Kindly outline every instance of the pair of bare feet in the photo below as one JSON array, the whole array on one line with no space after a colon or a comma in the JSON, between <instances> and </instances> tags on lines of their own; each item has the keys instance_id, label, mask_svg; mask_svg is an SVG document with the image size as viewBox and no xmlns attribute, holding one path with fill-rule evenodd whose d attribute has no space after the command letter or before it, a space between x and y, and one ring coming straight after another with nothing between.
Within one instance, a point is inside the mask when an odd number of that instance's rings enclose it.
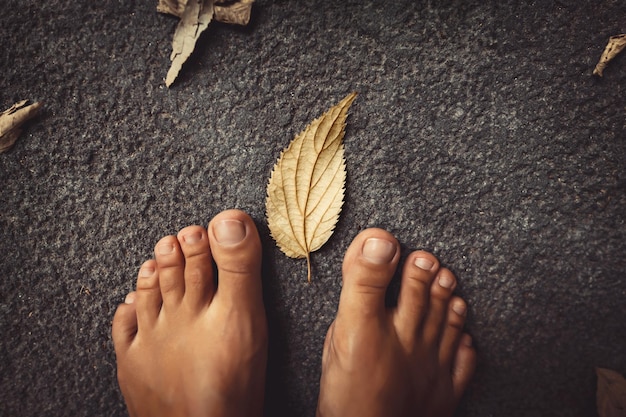
<instances>
[{"instance_id":1,"label":"pair of bare feet","mask_svg":"<svg viewBox=\"0 0 626 417\"><path fill-rule=\"evenodd\" d=\"M177 236L166 236L155 246L155 259L145 262L140 268L136 288L117 309L113 322L113 337L117 358L119 383L131 416L262 416L267 350L267 327L261 288L261 245L257 230L251 218L241 211L229 210L216 215L207 228L190 226L181 230ZM462 332L467 308L464 301L452 295L456 282L454 275L427 252L417 251L409 255L403 267L400 293L397 308L387 309L384 303L385 292L400 259L399 244L391 234L381 229L367 229L356 237L347 251L343 265L343 284L337 316L329 329L324 346L317 416L448 416L452 414L474 371L476 359L470 336Z\"/></svg>"}]
</instances>

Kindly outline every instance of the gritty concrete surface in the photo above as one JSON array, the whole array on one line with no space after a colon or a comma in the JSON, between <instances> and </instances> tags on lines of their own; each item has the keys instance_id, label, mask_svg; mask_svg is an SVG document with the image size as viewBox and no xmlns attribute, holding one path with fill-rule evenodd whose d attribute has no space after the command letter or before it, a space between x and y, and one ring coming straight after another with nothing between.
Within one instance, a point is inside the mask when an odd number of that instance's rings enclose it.
<instances>
[{"instance_id":1,"label":"gritty concrete surface","mask_svg":"<svg viewBox=\"0 0 626 417\"><path fill-rule=\"evenodd\" d=\"M368 226L385 227L398 237L405 255L417 247L431 250L459 276L459 293L471 306L467 325L479 352L478 372L460 408L458 416L595 416L595 366L626 372L626 56L617 57L600 80L590 75L610 35L626 32L626 4L621 0L601 2L433 1L257 1L248 28L213 23L172 89L163 87L176 19L155 13L156 1L48 2L5 0L0 19L0 106L7 108L19 99L44 100L45 107L10 152L0 155L0 335L0 414L8 416L124 416L126 411L117 387L110 324L115 308L132 287L138 266L149 257L158 238L193 223L204 224L221 209L233 207L248 211L258 224L264 243L265 295L271 334L266 415L313 416L316 404L323 337L337 309L342 254L357 232ZM305 125L353 90L359 93L349 116L345 140L348 177L345 207L333 237L313 258L313 281L307 285L305 262L286 258L272 243L264 217L265 188L272 167L281 150Z\"/></svg>"}]
</instances>

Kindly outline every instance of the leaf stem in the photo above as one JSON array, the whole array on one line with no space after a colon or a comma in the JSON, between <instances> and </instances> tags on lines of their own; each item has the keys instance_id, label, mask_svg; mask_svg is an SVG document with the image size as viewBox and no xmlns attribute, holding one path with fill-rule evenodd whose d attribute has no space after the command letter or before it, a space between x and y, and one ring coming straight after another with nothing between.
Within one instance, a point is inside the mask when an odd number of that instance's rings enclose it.
<instances>
[{"instance_id":1,"label":"leaf stem","mask_svg":"<svg viewBox=\"0 0 626 417\"><path fill-rule=\"evenodd\" d=\"M311 279L311 265L310 256L310 252L307 252L306 256L307 264L307 268L308 274L307 279L308 277L308 282L310 285Z\"/></svg>"}]
</instances>

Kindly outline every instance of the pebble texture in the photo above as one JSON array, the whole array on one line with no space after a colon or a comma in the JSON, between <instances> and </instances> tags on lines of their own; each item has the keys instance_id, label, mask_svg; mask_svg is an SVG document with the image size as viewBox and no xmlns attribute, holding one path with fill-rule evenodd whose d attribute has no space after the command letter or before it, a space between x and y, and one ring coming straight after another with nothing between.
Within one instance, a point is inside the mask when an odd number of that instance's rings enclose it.
<instances>
[{"instance_id":1,"label":"pebble texture","mask_svg":"<svg viewBox=\"0 0 626 417\"><path fill-rule=\"evenodd\" d=\"M221 209L234 207L248 211L257 222L264 242L264 285L271 335L266 415L313 416L317 399L323 337L336 312L341 285L340 270L343 253L357 232L370 225L386 228L399 238L405 255L417 247L432 251L459 276L459 293L471 306L467 325L479 352L478 372L459 410L458 416L592 416L595 412L595 366L626 372L626 55L609 64L602 79L590 75L610 35L626 32L624 0L602 2L434 1L256 1L248 28L212 23L172 89L163 87L176 19L156 13L156 1L63 1L5 0L0 19L0 107L7 108L19 99L44 100L45 107L10 152L0 156L0 358L0 414L8 416L123 416L126 412L116 381L110 324L116 306L133 287L136 271L159 238L192 223L204 224ZM272 242L264 218L265 189L273 163L295 134L352 90L359 93L349 116L345 141L348 178L344 212L330 241L313 256L313 281L307 285L305 262L286 258ZM393 304L395 284L388 295Z\"/></svg>"}]
</instances>

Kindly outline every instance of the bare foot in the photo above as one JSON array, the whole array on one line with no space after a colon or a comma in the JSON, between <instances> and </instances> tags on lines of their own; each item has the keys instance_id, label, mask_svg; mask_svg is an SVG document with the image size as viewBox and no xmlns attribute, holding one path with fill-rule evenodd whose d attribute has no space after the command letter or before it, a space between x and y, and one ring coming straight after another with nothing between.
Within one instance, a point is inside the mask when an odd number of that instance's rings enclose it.
<instances>
[{"instance_id":1,"label":"bare foot","mask_svg":"<svg viewBox=\"0 0 626 417\"><path fill-rule=\"evenodd\" d=\"M462 333L466 309L465 301L451 295L456 283L454 275L446 268L441 268L433 255L423 251L414 252L407 258L403 271L397 308L386 309L384 304L385 292L398 263L400 252L396 239L386 231L378 229L368 229L357 236L347 251L343 266L343 284L337 317L329 329L325 342L317 416L399 417L404 416L448 416L452 415L474 371L476 359L470 336Z\"/></svg>"},{"instance_id":2,"label":"bare foot","mask_svg":"<svg viewBox=\"0 0 626 417\"><path fill-rule=\"evenodd\" d=\"M113 322L113 337L117 359L119 383L131 417L149 416L262 416L267 350L267 325L261 290L261 245L254 222L243 212L231 210L216 215L207 228L190 226L181 230L177 236L166 236L155 246L155 259L145 262L140 269L135 292L128 294L125 304L118 306ZM217 266L217 277L214 276L213 261Z\"/></svg>"}]
</instances>

